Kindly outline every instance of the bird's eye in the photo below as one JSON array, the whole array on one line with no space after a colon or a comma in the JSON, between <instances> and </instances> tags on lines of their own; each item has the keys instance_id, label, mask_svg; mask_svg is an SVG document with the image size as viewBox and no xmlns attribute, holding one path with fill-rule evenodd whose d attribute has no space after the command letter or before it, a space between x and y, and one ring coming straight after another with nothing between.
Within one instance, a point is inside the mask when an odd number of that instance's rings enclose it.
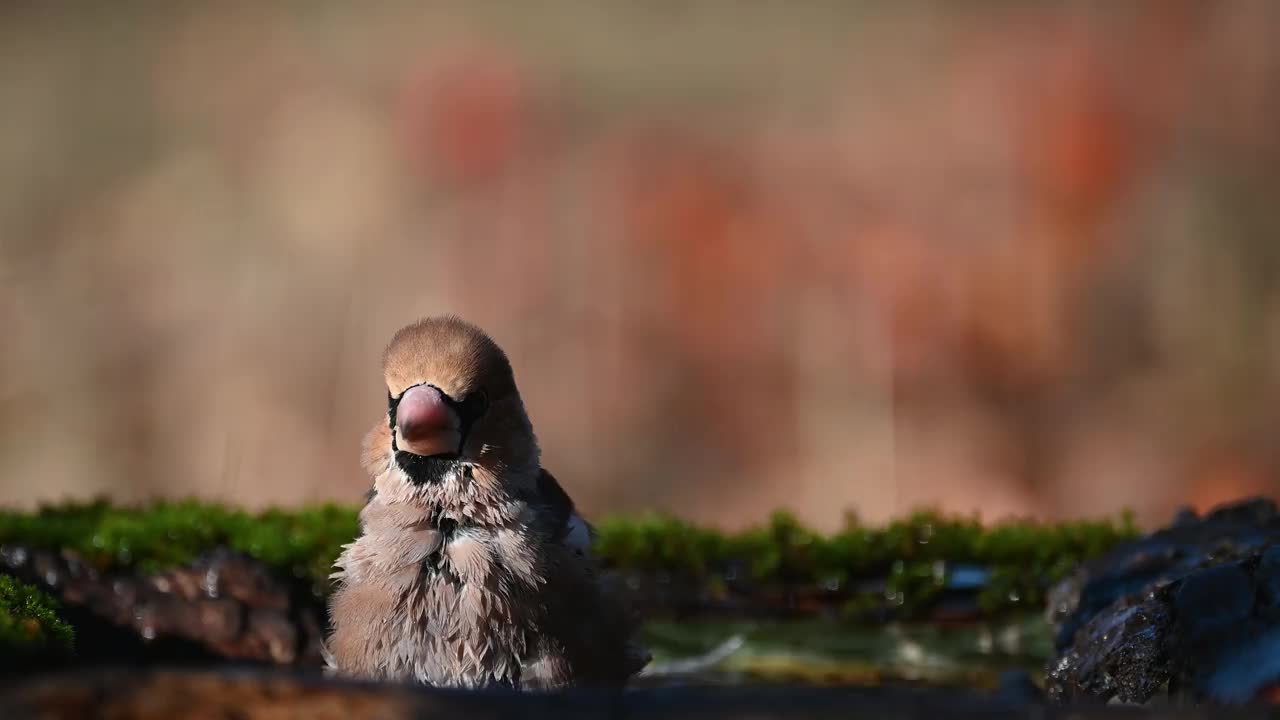
<instances>
[{"instance_id":1,"label":"bird's eye","mask_svg":"<svg viewBox=\"0 0 1280 720\"><path fill-rule=\"evenodd\" d=\"M472 420L484 414L488 408L488 402L487 395L483 389L480 389L468 394L460 404L460 414L464 417Z\"/></svg>"}]
</instances>

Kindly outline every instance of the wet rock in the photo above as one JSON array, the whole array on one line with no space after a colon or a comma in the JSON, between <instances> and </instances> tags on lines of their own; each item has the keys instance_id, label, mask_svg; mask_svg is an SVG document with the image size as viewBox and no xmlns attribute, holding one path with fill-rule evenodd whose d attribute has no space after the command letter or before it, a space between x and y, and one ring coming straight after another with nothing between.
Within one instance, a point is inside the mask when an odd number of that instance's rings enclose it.
<instances>
[{"instance_id":1,"label":"wet rock","mask_svg":"<svg viewBox=\"0 0 1280 720\"><path fill-rule=\"evenodd\" d=\"M1249 575L1236 564L1227 564L1200 570L1188 575L1179 582L1172 599L1175 613L1179 620L1179 631L1186 642L1202 640L1206 635L1222 630L1247 619L1253 607L1254 591Z\"/></svg>"},{"instance_id":2,"label":"wet rock","mask_svg":"<svg viewBox=\"0 0 1280 720\"><path fill-rule=\"evenodd\" d=\"M1224 652L1213 667L1208 667L1200 681L1205 699L1215 703L1230 704L1244 704L1255 700L1264 699L1274 703L1276 698L1266 696L1274 691L1280 674L1280 628L1273 627L1259 633L1237 638L1237 644L1228 652Z\"/></svg>"},{"instance_id":3,"label":"wet rock","mask_svg":"<svg viewBox=\"0 0 1280 720\"><path fill-rule=\"evenodd\" d=\"M1172 527L1187 526L1193 525L1201 519L1192 507L1183 506L1176 511L1170 524Z\"/></svg>"},{"instance_id":4,"label":"wet rock","mask_svg":"<svg viewBox=\"0 0 1280 720\"><path fill-rule=\"evenodd\" d=\"M1134 541L1122 545L1082 566L1050 590L1047 617L1056 627L1055 644L1060 652L1072 643L1076 632L1095 615L1122 597L1141 593L1151 587L1170 583L1200 568L1258 553L1273 544L1280 544L1280 515L1274 502L1265 498L1251 498L1217 508L1202 518L1180 513L1176 524Z\"/></svg>"},{"instance_id":5,"label":"wet rock","mask_svg":"<svg viewBox=\"0 0 1280 720\"><path fill-rule=\"evenodd\" d=\"M1165 649L1171 618L1165 604L1155 597L1144 602L1129 604L1121 602L1107 612L1098 614L1079 631L1080 642L1072 646L1051 665L1046 674L1046 687L1049 698L1056 702L1104 701L1117 700L1126 703L1141 703L1150 699L1170 678L1171 664Z\"/></svg>"},{"instance_id":6,"label":"wet rock","mask_svg":"<svg viewBox=\"0 0 1280 720\"><path fill-rule=\"evenodd\" d=\"M65 617L76 629L76 657L80 662L183 663L225 660L318 668L322 663L320 648L325 615L323 605L301 581L276 576L267 566L249 557L219 549L185 566L150 575L125 572L98 572L71 552L8 546L0 548L0 570L36 585L61 600Z\"/></svg>"},{"instance_id":7,"label":"wet rock","mask_svg":"<svg viewBox=\"0 0 1280 720\"><path fill-rule=\"evenodd\" d=\"M1258 600L1260 613L1268 617L1280 618L1280 545L1269 548L1261 555L1258 571Z\"/></svg>"},{"instance_id":8,"label":"wet rock","mask_svg":"<svg viewBox=\"0 0 1280 720\"><path fill-rule=\"evenodd\" d=\"M1143 703L1155 698L1217 703L1244 703L1273 694L1280 681L1280 522L1273 502L1250 500L1219 508L1195 522L1184 517L1180 523L1123 547L1080 570L1051 595L1050 617L1059 621L1058 654L1047 667L1046 690L1053 701L1113 701Z\"/></svg>"}]
</instances>

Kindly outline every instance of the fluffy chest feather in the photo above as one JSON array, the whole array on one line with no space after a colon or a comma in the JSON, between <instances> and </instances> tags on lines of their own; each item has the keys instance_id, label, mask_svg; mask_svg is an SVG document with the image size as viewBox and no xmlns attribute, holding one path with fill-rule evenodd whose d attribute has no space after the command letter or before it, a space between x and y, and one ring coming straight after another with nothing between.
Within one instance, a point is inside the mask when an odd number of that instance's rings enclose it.
<instances>
[{"instance_id":1,"label":"fluffy chest feather","mask_svg":"<svg viewBox=\"0 0 1280 720\"><path fill-rule=\"evenodd\" d=\"M534 553L516 530L468 528L445 538L437 555L427 558L418 570L416 579L403 587L395 623L388 627L388 640L396 648L387 655L389 677L414 678L425 683L470 686L493 684L518 685L520 664L528 651L530 633L538 627L537 603L527 601L539 584Z\"/></svg>"},{"instance_id":2,"label":"fluffy chest feather","mask_svg":"<svg viewBox=\"0 0 1280 720\"><path fill-rule=\"evenodd\" d=\"M536 595L545 582L542 572L547 538L537 530L537 513L525 502L508 503L509 516L497 525L485 524L453 507L446 509L396 501L377 494L361 514L363 532L341 555L336 576L343 584L334 595L334 615L345 618L344 626L335 626L333 653L343 655L345 665L359 664L365 674L388 679L411 679L435 685L518 684L521 661L529 655L530 638L542 622Z\"/></svg>"}]
</instances>

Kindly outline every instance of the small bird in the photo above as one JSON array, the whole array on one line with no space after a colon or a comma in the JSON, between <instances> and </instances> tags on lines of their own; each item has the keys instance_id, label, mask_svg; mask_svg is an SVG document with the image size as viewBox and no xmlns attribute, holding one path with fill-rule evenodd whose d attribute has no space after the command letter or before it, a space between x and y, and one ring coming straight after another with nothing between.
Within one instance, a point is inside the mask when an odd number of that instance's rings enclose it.
<instances>
[{"instance_id":1,"label":"small bird","mask_svg":"<svg viewBox=\"0 0 1280 720\"><path fill-rule=\"evenodd\" d=\"M621 687L652 658L636 639L637 623L590 549L595 534L556 479L540 465L540 451L506 355L484 331L454 316L427 318L398 330L384 352L383 367L388 394L388 414L364 438L362 464L374 482L360 517L360 535L337 558L325 654L329 674L355 678L413 682L443 687L551 690L575 686Z\"/></svg>"}]
</instances>

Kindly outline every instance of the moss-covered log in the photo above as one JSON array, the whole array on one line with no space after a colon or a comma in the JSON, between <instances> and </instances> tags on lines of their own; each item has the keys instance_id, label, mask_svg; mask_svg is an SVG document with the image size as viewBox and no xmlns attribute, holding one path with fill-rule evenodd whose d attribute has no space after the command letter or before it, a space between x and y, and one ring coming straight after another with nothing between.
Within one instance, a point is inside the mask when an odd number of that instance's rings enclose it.
<instances>
[{"instance_id":1,"label":"moss-covered log","mask_svg":"<svg viewBox=\"0 0 1280 720\"><path fill-rule=\"evenodd\" d=\"M926 510L881 527L867 527L851 517L843 531L826 535L809 530L783 511L745 533L724 533L668 516L608 517L598 522L598 549L609 565L628 575L642 605L657 612L716 609L808 611L833 610L846 617L881 616L913 617L945 607L958 596L966 599L969 613L1040 607L1045 588L1080 562L1138 534L1130 519L1053 524L1013 521L985 527L976 518L950 517ZM81 561L103 570L126 568L148 573L187 563L218 547L241 552L281 571L311 582L317 595L327 594L329 570L341 546L356 534L358 507L328 504L288 511L275 509L255 514L218 504L189 501L122 507L100 501L46 507L34 512L0 511L0 544L73 551Z\"/></svg>"},{"instance_id":2,"label":"moss-covered log","mask_svg":"<svg viewBox=\"0 0 1280 720\"><path fill-rule=\"evenodd\" d=\"M73 629L58 615L59 605L53 598L33 587L8 576L0 575L0 670L11 671L21 668L41 667L51 665L66 659L73 653Z\"/></svg>"}]
</instances>

